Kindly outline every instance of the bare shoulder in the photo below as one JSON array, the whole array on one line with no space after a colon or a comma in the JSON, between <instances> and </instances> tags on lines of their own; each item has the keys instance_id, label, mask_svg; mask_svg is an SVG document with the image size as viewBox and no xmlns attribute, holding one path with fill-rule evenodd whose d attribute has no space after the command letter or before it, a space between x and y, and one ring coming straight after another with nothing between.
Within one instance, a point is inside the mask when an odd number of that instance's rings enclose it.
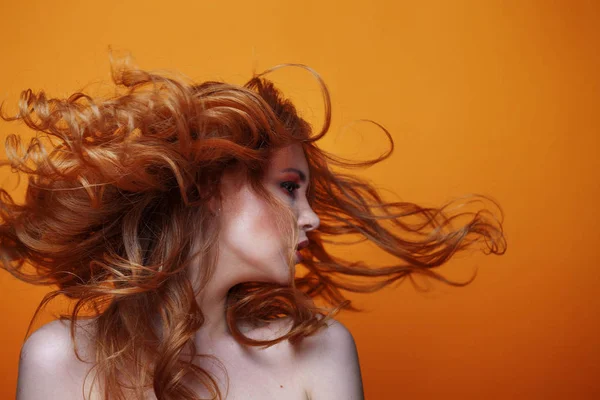
<instances>
[{"instance_id":1,"label":"bare shoulder","mask_svg":"<svg viewBox=\"0 0 600 400\"><path fill-rule=\"evenodd\" d=\"M70 322L57 320L44 325L31 334L21 349L17 390L17 400L48 399L65 399L72 398L81 398L83 381L86 374L93 365L93 357L94 351L89 328L91 321L80 321L77 326L75 339L73 343L70 331ZM81 361L76 355L74 350L75 342Z\"/></svg>"},{"instance_id":2,"label":"bare shoulder","mask_svg":"<svg viewBox=\"0 0 600 400\"><path fill-rule=\"evenodd\" d=\"M312 335L304 338L298 343L292 346L286 341L274 346L271 350L278 360L284 359L282 351L289 352L291 362L298 367L301 375L306 396L311 400L343 399L348 400L364 400L362 380L357 348L354 338L349 329L342 323L334 319L329 319L324 327ZM265 340L271 340L281 336L289 331L293 324L293 320L288 317L272 321L263 327L252 330L248 336L254 339Z\"/></svg>"},{"instance_id":3,"label":"bare shoulder","mask_svg":"<svg viewBox=\"0 0 600 400\"><path fill-rule=\"evenodd\" d=\"M357 348L353 337L349 329L339 321L332 319L327 322L327 327L304 339L300 345L300 356L305 368L306 390L311 400L327 399L334 398L353 400L359 400L364 398L360 367Z\"/></svg>"},{"instance_id":4,"label":"bare shoulder","mask_svg":"<svg viewBox=\"0 0 600 400\"><path fill-rule=\"evenodd\" d=\"M77 322L77 326L75 330L75 342L73 340L71 336L71 322L67 321L55 320L44 325L31 334L23 346L21 352L21 362L27 362L32 359L39 363L49 362L53 364L75 361L83 362L76 357L74 349L76 342L79 354L84 361L91 362L93 346L92 333L92 320L81 320Z\"/></svg>"},{"instance_id":5,"label":"bare shoulder","mask_svg":"<svg viewBox=\"0 0 600 400\"><path fill-rule=\"evenodd\" d=\"M319 348L319 351L330 349L334 346L354 347L355 349L355 344L354 339L349 329L341 322L335 319L331 319L326 322L327 327L322 329L312 336L309 336L307 343L312 347Z\"/></svg>"}]
</instances>

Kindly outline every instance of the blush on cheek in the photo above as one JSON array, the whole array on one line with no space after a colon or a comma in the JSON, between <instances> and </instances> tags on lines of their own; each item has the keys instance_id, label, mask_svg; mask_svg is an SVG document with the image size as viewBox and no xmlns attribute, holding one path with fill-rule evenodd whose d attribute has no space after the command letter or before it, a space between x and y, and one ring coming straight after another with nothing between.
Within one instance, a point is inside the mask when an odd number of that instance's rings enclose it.
<instances>
[{"instance_id":1,"label":"blush on cheek","mask_svg":"<svg viewBox=\"0 0 600 400\"><path fill-rule=\"evenodd\" d=\"M280 241L281 235L278 231L277 224L275 217L271 211L267 207L263 207L255 214L253 231L258 237L254 238L262 237L266 242L270 243L270 247L277 248L278 251L280 247Z\"/></svg>"},{"instance_id":2,"label":"blush on cheek","mask_svg":"<svg viewBox=\"0 0 600 400\"><path fill-rule=\"evenodd\" d=\"M253 258L263 258L259 255L261 254L272 259L274 253L279 253L282 251L281 244L281 235L278 231L276 221L274 217L273 212L263 199L252 192L244 186L232 200L227 210L229 214L227 218L226 228L229 233L229 239L235 247L243 247L239 249L247 256ZM237 241L238 246L234 245Z\"/></svg>"}]
</instances>

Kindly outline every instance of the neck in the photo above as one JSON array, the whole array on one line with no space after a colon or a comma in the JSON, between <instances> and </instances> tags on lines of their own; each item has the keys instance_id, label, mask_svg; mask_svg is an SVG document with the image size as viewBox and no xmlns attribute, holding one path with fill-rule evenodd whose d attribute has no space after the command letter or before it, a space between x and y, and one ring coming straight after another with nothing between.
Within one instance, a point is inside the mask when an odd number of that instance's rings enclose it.
<instances>
[{"instance_id":1,"label":"neck","mask_svg":"<svg viewBox=\"0 0 600 400\"><path fill-rule=\"evenodd\" d=\"M202 328L197 332L197 336L203 338L210 340L218 340L231 337L231 333L226 321L226 313L227 295L231 286L225 285L219 285L212 280L196 297L197 302L205 318Z\"/></svg>"},{"instance_id":2,"label":"neck","mask_svg":"<svg viewBox=\"0 0 600 400\"><path fill-rule=\"evenodd\" d=\"M226 311L229 289L242 282L247 281L252 279L252 275L240 273L239 271L248 270L242 267L243 263L237 259L222 255L214 268L214 272L207 283L200 289L198 283L200 280L199 272L202 267L192 264L188 270L188 274L196 295L196 301L204 316L204 322L199 330L196 334L196 341L205 342L212 342L233 339L226 320ZM238 326L240 330L245 331L242 326Z\"/></svg>"}]
</instances>

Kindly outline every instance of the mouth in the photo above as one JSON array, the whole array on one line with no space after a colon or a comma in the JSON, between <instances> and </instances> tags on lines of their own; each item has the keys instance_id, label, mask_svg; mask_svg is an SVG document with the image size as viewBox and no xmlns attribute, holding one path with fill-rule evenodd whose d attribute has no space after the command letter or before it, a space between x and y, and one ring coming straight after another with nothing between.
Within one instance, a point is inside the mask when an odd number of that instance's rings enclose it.
<instances>
[{"instance_id":1,"label":"mouth","mask_svg":"<svg viewBox=\"0 0 600 400\"><path fill-rule=\"evenodd\" d=\"M297 245L297 250L300 250L308 246L309 244L309 240L304 240Z\"/></svg>"},{"instance_id":2,"label":"mouth","mask_svg":"<svg viewBox=\"0 0 600 400\"><path fill-rule=\"evenodd\" d=\"M306 248L309 244L310 243L309 240L304 240L297 245L296 252L296 262L298 263L302 261L303 259L302 255L300 252L301 249Z\"/></svg>"}]
</instances>

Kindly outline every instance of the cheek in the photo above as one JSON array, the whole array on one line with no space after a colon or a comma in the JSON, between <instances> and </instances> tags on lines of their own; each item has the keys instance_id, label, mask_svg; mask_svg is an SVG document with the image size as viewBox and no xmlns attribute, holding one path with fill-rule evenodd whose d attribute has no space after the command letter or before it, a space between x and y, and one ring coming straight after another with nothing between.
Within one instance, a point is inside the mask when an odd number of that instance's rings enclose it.
<instances>
[{"instance_id":1,"label":"cheek","mask_svg":"<svg viewBox=\"0 0 600 400\"><path fill-rule=\"evenodd\" d=\"M252 264L269 264L279 257L282 250L280 240L271 212L263 202L247 191L243 191L235 200L228 212L225 236L229 249L235 252L238 257Z\"/></svg>"}]
</instances>

